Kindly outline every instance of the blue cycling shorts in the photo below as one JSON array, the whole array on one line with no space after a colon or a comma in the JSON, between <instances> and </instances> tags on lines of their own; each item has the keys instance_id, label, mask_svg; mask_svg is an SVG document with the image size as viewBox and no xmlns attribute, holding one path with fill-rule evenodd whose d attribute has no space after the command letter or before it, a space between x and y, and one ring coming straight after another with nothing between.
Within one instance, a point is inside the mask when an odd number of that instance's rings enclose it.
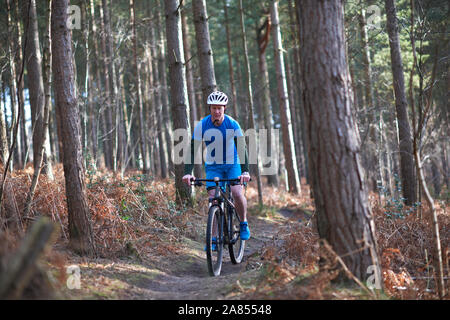
<instances>
[{"instance_id":1,"label":"blue cycling shorts","mask_svg":"<svg viewBox=\"0 0 450 320\"><path fill-rule=\"evenodd\" d=\"M241 169L240 164L213 164L211 165L206 165L205 168L206 175L206 179L213 179L218 176L220 179L237 179L241 174ZM206 182L207 189L215 187L215 182ZM221 181L220 185L225 191L225 183Z\"/></svg>"}]
</instances>

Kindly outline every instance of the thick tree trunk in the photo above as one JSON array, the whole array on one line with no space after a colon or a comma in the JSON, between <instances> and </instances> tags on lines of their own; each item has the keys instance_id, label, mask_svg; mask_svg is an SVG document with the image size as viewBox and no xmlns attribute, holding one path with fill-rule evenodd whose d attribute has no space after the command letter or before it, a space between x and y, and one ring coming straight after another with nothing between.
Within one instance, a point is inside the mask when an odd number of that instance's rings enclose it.
<instances>
[{"instance_id":1,"label":"thick tree trunk","mask_svg":"<svg viewBox=\"0 0 450 320\"><path fill-rule=\"evenodd\" d=\"M173 126L174 130L181 129L187 130L188 136L184 138L190 137L190 131L188 118L189 112L189 104L187 90L187 85L185 73L185 62L183 49L181 19L180 4L180 0L165 0L166 34L168 52L171 52L168 56L170 86L171 90L171 105L173 121ZM177 196L177 202L180 203L187 200L190 201L191 188L181 181L184 174L184 163L174 164L175 172L175 184ZM184 160L185 155L181 155Z\"/></svg>"},{"instance_id":2,"label":"thick tree trunk","mask_svg":"<svg viewBox=\"0 0 450 320\"><path fill-rule=\"evenodd\" d=\"M278 1L272 1L270 9L272 24L272 34L273 40L276 71L281 122L283 143L283 148L285 160L285 166L287 171L289 192L295 194L300 193L300 187L294 141L292 129L291 114L289 104L286 79L282 44L278 13Z\"/></svg>"},{"instance_id":3,"label":"thick tree trunk","mask_svg":"<svg viewBox=\"0 0 450 320\"><path fill-rule=\"evenodd\" d=\"M79 114L77 104L77 98L75 94L74 68L72 62L72 42L71 33L67 26L67 17L68 0L57 0L52 3L52 14L51 29L53 61L52 60L56 110L59 114L60 127L63 141L63 160L68 211L70 246L76 252L85 255L92 255L95 251L89 208L85 194L85 186L80 134Z\"/></svg>"},{"instance_id":4,"label":"thick tree trunk","mask_svg":"<svg viewBox=\"0 0 450 320\"><path fill-rule=\"evenodd\" d=\"M343 260L350 271L360 280L366 280L370 266L375 267L375 277L381 279L375 239L374 221L369 206L367 188L360 163L360 140L352 113L353 104L350 78L346 58L344 28L343 5L341 1L305 0L299 2L300 14L301 67L306 126L311 179L317 215L319 236L330 243L334 250Z\"/></svg>"},{"instance_id":5,"label":"thick tree trunk","mask_svg":"<svg viewBox=\"0 0 450 320\"><path fill-rule=\"evenodd\" d=\"M206 0L192 0L192 7L194 20L195 34L197 49L197 53L200 69L200 74L202 86L202 90L203 98L201 102L198 102L205 106L205 114L210 114L206 102L209 94L217 89L216 79L215 77L213 55L210 40L209 28L206 4Z\"/></svg>"},{"instance_id":6,"label":"thick tree trunk","mask_svg":"<svg viewBox=\"0 0 450 320\"><path fill-rule=\"evenodd\" d=\"M385 0L386 11L387 15L387 29L389 37L394 90L395 96L396 111L398 124L399 147L400 155L400 164L402 187L403 196L407 205L413 205L416 201L416 180L412 138L407 110L408 105L406 96L403 69L398 32L398 28L395 5L393 0Z\"/></svg>"}]
</instances>

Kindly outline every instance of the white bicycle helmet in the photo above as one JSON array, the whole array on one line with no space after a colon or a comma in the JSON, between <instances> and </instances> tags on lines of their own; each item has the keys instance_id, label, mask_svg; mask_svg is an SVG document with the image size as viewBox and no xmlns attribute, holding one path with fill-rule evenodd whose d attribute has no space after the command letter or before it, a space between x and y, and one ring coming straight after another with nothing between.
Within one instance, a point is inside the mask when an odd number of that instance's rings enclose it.
<instances>
[{"instance_id":1,"label":"white bicycle helmet","mask_svg":"<svg viewBox=\"0 0 450 320\"><path fill-rule=\"evenodd\" d=\"M228 98L226 94L222 92L218 91L214 91L208 96L207 100L207 104L210 105L222 105L226 106L228 102Z\"/></svg>"}]
</instances>

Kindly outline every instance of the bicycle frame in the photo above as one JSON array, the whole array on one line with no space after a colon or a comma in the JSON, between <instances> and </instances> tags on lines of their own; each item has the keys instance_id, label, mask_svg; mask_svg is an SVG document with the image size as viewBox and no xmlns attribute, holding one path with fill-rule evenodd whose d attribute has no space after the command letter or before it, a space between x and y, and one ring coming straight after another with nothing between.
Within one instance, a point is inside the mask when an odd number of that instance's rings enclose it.
<instances>
[{"instance_id":1,"label":"bicycle frame","mask_svg":"<svg viewBox=\"0 0 450 320\"><path fill-rule=\"evenodd\" d=\"M231 189L230 184L226 184L226 190L225 192L219 184L221 182L240 182L239 178L230 180L227 179L221 180L217 177L213 179L203 179L191 180L191 185L198 186L202 186L204 182L215 182L215 188L214 197L209 198L208 219L206 237L207 247L206 245L208 270L211 276L219 276L222 267L223 247L227 244L232 263L236 264L241 262L245 248L245 241L241 240L238 231L236 231L236 226L232 223L236 216L236 221L241 222L235 206L232 201L232 193L229 197L227 194ZM211 247L214 232L213 219L218 219L216 244L219 248L216 250L212 250ZM212 251L219 251L215 260L213 257ZM238 241L240 241L237 252L234 251ZM226 203L227 210L223 207Z\"/></svg>"},{"instance_id":2,"label":"bicycle frame","mask_svg":"<svg viewBox=\"0 0 450 320\"><path fill-rule=\"evenodd\" d=\"M228 218L222 205L224 202L234 210L236 210L235 205L228 198L226 192L223 191L221 185L220 187L220 182L239 182L239 179L223 179L216 178L212 179L196 179L190 183L194 182L193 186L203 186L202 182L216 182L215 190L215 194L213 198L209 198L209 207L214 206L218 206L220 209L220 214L224 216L224 224L225 228L224 229L225 233L224 236L225 244L229 244L230 238L231 230L229 230ZM232 244L236 243L237 239L235 239ZM236 215L239 221L240 221L239 215Z\"/></svg>"}]
</instances>

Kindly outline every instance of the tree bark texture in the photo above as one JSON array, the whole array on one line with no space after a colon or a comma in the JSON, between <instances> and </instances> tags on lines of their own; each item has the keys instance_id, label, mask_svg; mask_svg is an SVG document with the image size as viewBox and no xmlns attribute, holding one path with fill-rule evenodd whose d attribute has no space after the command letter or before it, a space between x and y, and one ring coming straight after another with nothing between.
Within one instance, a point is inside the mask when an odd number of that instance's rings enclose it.
<instances>
[{"instance_id":1,"label":"tree bark texture","mask_svg":"<svg viewBox=\"0 0 450 320\"><path fill-rule=\"evenodd\" d=\"M194 78L194 74L192 57L191 46L190 44L191 40L189 32L189 25L187 19L187 15L185 11L182 11L182 22L183 42L183 46L186 63L186 76L188 93L190 110L190 125L192 128L195 126L195 122L201 120L197 112L197 108L198 108L196 99ZM194 164L194 176L200 178L202 177L203 168L201 164Z\"/></svg>"},{"instance_id":2,"label":"tree bark texture","mask_svg":"<svg viewBox=\"0 0 450 320\"><path fill-rule=\"evenodd\" d=\"M241 29L242 43L244 51L244 55L245 63L244 67L246 80L245 88L247 96L248 104L248 126L245 128L255 129L254 117L253 110L253 97L251 81L251 73L249 60L248 53L248 49L246 35L244 20L244 13L242 0L239 0L240 23ZM255 170L256 174L258 191L258 202L261 207L263 205L262 188L262 183L260 174L259 163L259 158L257 154L256 161Z\"/></svg>"},{"instance_id":3,"label":"tree bark texture","mask_svg":"<svg viewBox=\"0 0 450 320\"><path fill-rule=\"evenodd\" d=\"M282 43L278 12L278 1L272 1L270 9L272 24L272 39L274 50L276 72L281 123L283 143L283 148L285 160L285 166L287 171L289 191L290 193L297 194L301 191L297 166L294 139L292 129L291 114L289 104L285 69Z\"/></svg>"},{"instance_id":4,"label":"tree bark texture","mask_svg":"<svg viewBox=\"0 0 450 320\"><path fill-rule=\"evenodd\" d=\"M72 62L72 44L71 33L67 26L67 17L68 0L55 0L52 4L52 14L51 29L53 62L52 60L56 110L59 116L62 138L64 175L66 183L66 192L68 211L70 246L76 252L85 255L91 255L95 252L93 234L90 219L90 213L85 193L85 185L81 143L80 120L75 92L74 69Z\"/></svg>"},{"instance_id":5,"label":"tree bark texture","mask_svg":"<svg viewBox=\"0 0 450 320\"><path fill-rule=\"evenodd\" d=\"M164 131L164 135L166 143L168 158L168 167L169 173L173 173L174 171L173 157L172 134L171 117L169 105L168 94L166 59L167 59L165 49L163 26L160 16L164 9L159 0L157 0L157 7L162 10L157 10L155 17L156 36L157 40L158 54L158 63L160 79L161 91L162 106L163 120L162 126Z\"/></svg>"},{"instance_id":6,"label":"tree bark texture","mask_svg":"<svg viewBox=\"0 0 450 320\"><path fill-rule=\"evenodd\" d=\"M260 96L261 111L263 115L264 126L269 132L267 141L268 149L268 155L272 155L276 152L272 147L275 143L271 134L273 117L272 110L272 106L270 96L269 78L268 73L265 51L269 42L271 26L271 21L268 17L261 27L257 28L258 57L258 64L260 76L258 77ZM272 175L268 175L268 184L274 186L278 186L279 182L277 173ZM274 165L269 163L264 166Z\"/></svg>"},{"instance_id":7,"label":"tree bark texture","mask_svg":"<svg viewBox=\"0 0 450 320\"><path fill-rule=\"evenodd\" d=\"M403 66L401 55L398 33L398 27L394 0L385 0L386 11L387 15L387 29L389 37L389 41L391 57L391 62L397 119L398 123L399 150L400 152L400 164L402 188L403 196L407 205L413 205L416 201L416 180L414 159L413 150L413 144L407 109L408 105L406 96L404 79Z\"/></svg>"},{"instance_id":8,"label":"tree bark texture","mask_svg":"<svg viewBox=\"0 0 450 320\"><path fill-rule=\"evenodd\" d=\"M217 89L214 67L213 54L211 46L207 12L205 0L193 0L192 5L194 21L196 44L197 42L197 53L199 64L202 87L203 101L197 102L205 105L205 114L210 114L206 102L209 94Z\"/></svg>"},{"instance_id":9,"label":"tree bark texture","mask_svg":"<svg viewBox=\"0 0 450 320\"><path fill-rule=\"evenodd\" d=\"M140 134L139 142L143 166L143 171L145 174L149 172L150 168L147 158L146 131L145 126L143 98L141 90L141 85L140 68L138 63L137 54L137 42L135 14L135 4L134 0L130 0L130 22L132 29L133 37L133 59L135 74L135 83L136 97L138 109L139 135Z\"/></svg>"},{"instance_id":10,"label":"tree bark texture","mask_svg":"<svg viewBox=\"0 0 450 320\"><path fill-rule=\"evenodd\" d=\"M27 36L27 45L25 48L25 58L27 69L27 76L30 100L33 132L33 157L34 167L37 167L38 158L38 154L40 150L40 146L45 134L48 135L48 131L44 132L44 107L45 101L42 68L42 59L39 42L38 22L37 19L36 4L35 0L30 0L28 11L28 4L24 4L22 10L23 10L24 24L28 25ZM49 139L47 139L47 144L45 147L46 153L44 156L44 160L47 165L42 171L44 173L52 173L51 164L48 158L48 153L49 147L48 143Z\"/></svg>"},{"instance_id":11,"label":"tree bark texture","mask_svg":"<svg viewBox=\"0 0 450 320\"><path fill-rule=\"evenodd\" d=\"M341 256L350 271L361 280L365 280L370 266L375 266L376 275L380 280L380 272L375 239L374 223L368 202L368 192L360 162L360 139L352 113L353 104L351 88L351 81L346 60L343 12L342 1L306 0L299 1L300 11L301 68L302 74L303 98L311 179L316 209L319 235L330 243L336 253Z\"/></svg>"},{"instance_id":12,"label":"tree bark texture","mask_svg":"<svg viewBox=\"0 0 450 320\"><path fill-rule=\"evenodd\" d=\"M53 0L48 0L46 22L47 20L44 48L43 50L44 54L44 71L43 75L45 99L43 115L43 132L48 132L49 115L51 103L51 61L52 57L51 50L51 5ZM44 152L47 139L47 135L44 135L40 143L38 152L36 153L37 158L35 164L33 176L30 189L25 202L24 216L27 217L31 210L32 202L42 168Z\"/></svg>"},{"instance_id":13,"label":"tree bark texture","mask_svg":"<svg viewBox=\"0 0 450 320\"><path fill-rule=\"evenodd\" d=\"M18 110L18 105L16 95L16 68L14 58L14 52L16 49L15 41L15 37L12 26L12 15L11 0L6 0L7 22L8 46L8 60L10 75L10 79L9 86L10 90L11 116L11 128L15 127L17 118ZM4 165L7 160L9 151L8 146L13 144L12 137L13 139L13 134L10 134L10 142L8 145L6 130L6 124L3 109L0 112L0 156ZM19 161L21 162L21 155L20 148L17 148L17 153ZM13 162L11 160L11 171L13 167ZM20 143L19 139L17 142Z\"/></svg>"},{"instance_id":14,"label":"tree bark texture","mask_svg":"<svg viewBox=\"0 0 450 320\"><path fill-rule=\"evenodd\" d=\"M166 138L164 134L163 121L163 114L161 92L159 89L161 87L159 71L158 62L158 53L157 46L151 46L151 54L152 58L151 60L153 72L153 83L154 103L155 111L157 119L157 131L159 146L159 153L161 169L161 176L164 180L168 175L167 154L167 143ZM153 25L149 27L150 43L155 43L155 29ZM159 14L158 12L155 14Z\"/></svg>"},{"instance_id":15,"label":"tree bark texture","mask_svg":"<svg viewBox=\"0 0 450 320\"><path fill-rule=\"evenodd\" d=\"M169 74L171 97L171 105L174 130L179 129L184 129L188 131L188 137L190 136L190 132L188 116L189 112L189 104L187 90L187 86L185 70L185 63L182 39L180 0L165 0L166 35L167 39ZM174 164L175 174L175 185L177 193L177 200L179 203L190 199L191 189L182 180L184 173L184 164ZM183 158L187 155L182 155Z\"/></svg>"}]
</instances>

